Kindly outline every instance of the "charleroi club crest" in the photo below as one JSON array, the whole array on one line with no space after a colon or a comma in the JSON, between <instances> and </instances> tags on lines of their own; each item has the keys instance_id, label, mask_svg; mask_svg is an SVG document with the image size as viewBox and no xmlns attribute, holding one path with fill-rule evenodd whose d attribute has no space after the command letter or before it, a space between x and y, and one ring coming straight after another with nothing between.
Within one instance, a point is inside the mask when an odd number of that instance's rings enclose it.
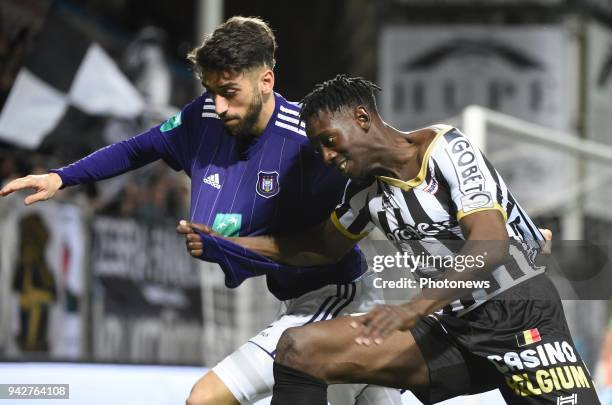
<instances>
[{"instance_id":1,"label":"charleroi club crest","mask_svg":"<svg viewBox=\"0 0 612 405\"><path fill-rule=\"evenodd\" d=\"M279 182L279 173L275 171L270 172L260 171L259 170L258 175L256 189L256 193L265 198L270 198L274 196L278 193L280 189Z\"/></svg>"}]
</instances>

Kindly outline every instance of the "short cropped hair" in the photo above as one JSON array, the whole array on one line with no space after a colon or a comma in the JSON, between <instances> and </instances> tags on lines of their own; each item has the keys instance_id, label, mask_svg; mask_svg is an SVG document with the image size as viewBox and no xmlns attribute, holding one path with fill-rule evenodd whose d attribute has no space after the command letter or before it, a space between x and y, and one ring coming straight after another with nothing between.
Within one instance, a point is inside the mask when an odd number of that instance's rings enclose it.
<instances>
[{"instance_id":1,"label":"short cropped hair","mask_svg":"<svg viewBox=\"0 0 612 405\"><path fill-rule=\"evenodd\" d=\"M250 17L234 16L215 29L212 34L208 34L201 45L195 48L188 54L187 59L192 63L194 72L200 81L206 71L228 71L237 73L257 67L265 66L273 70L275 63L274 57L277 46L275 37L269 25L258 17Z\"/></svg>"},{"instance_id":2,"label":"short cropped hair","mask_svg":"<svg viewBox=\"0 0 612 405\"><path fill-rule=\"evenodd\" d=\"M320 112L325 111L332 113L337 112L345 108L354 108L360 105L364 105L373 112L378 112L374 93L382 89L374 83L359 77L349 77L343 74L339 74L334 78L317 85L314 89L302 99L302 105L300 119L304 121Z\"/></svg>"}]
</instances>

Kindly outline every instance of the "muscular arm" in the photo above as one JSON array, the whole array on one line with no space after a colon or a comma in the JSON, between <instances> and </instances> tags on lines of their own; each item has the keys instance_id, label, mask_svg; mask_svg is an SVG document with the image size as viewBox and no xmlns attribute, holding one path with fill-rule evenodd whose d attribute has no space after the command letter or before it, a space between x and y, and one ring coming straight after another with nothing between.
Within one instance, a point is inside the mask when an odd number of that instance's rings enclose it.
<instances>
[{"instance_id":1,"label":"muscular arm","mask_svg":"<svg viewBox=\"0 0 612 405\"><path fill-rule=\"evenodd\" d=\"M306 266L336 263L356 244L355 240L348 239L337 230L331 220L327 220L308 230L296 234L278 235L259 237L253 237L231 238L232 241L281 263L297 266Z\"/></svg>"},{"instance_id":2,"label":"muscular arm","mask_svg":"<svg viewBox=\"0 0 612 405\"><path fill-rule=\"evenodd\" d=\"M297 266L311 266L337 263L358 241L350 239L339 232L330 219L308 230L293 234L225 238L235 243L269 258L277 262ZM185 235L187 247L192 256L197 257L202 255L202 244L199 236L194 230L209 234L215 234L210 228L203 225L181 221L177 228L178 232Z\"/></svg>"},{"instance_id":3,"label":"muscular arm","mask_svg":"<svg viewBox=\"0 0 612 405\"><path fill-rule=\"evenodd\" d=\"M479 212L466 216L459 222L467 241L457 255L476 257L480 255L484 256L484 265L480 267L467 268L461 271L450 268L445 273L445 278L450 281L469 280L479 280L486 279L494 269L507 261L509 244L504 219L498 210L488 210ZM422 318L440 309L469 292L464 289L439 289L431 290L422 291L414 299L402 305L411 306Z\"/></svg>"},{"instance_id":4,"label":"muscular arm","mask_svg":"<svg viewBox=\"0 0 612 405\"><path fill-rule=\"evenodd\" d=\"M371 340L378 344L394 330L407 330L416 324L422 318L440 309L470 292L465 289L440 288L425 290L406 303L398 305L380 305L366 315L359 317L350 325L354 328L364 328L361 334L356 343L368 345ZM451 268L446 270L444 278L450 281L469 280L478 280L486 278L492 270L507 261L509 244L503 216L498 210L487 210L465 216L460 222L463 232L467 239L465 244L458 254L465 256L484 256L484 265L480 267L466 268L462 271L457 271Z\"/></svg>"}]
</instances>

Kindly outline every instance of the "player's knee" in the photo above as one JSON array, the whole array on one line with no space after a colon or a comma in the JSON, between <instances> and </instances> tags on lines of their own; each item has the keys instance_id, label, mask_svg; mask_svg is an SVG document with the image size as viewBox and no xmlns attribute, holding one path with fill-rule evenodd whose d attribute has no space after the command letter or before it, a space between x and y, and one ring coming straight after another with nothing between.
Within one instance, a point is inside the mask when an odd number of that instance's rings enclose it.
<instances>
[{"instance_id":1,"label":"player's knee","mask_svg":"<svg viewBox=\"0 0 612 405\"><path fill-rule=\"evenodd\" d=\"M214 394L208 391L195 391L193 389L186 401L186 405L211 405L219 403L216 398Z\"/></svg>"},{"instance_id":2,"label":"player's knee","mask_svg":"<svg viewBox=\"0 0 612 405\"><path fill-rule=\"evenodd\" d=\"M195 386L194 386L186 401L186 405L200 405L211 404L211 398L207 398L206 392L201 392L197 391Z\"/></svg>"},{"instance_id":3,"label":"player's knee","mask_svg":"<svg viewBox=\"0 0 612 405\"><path fill-rule=\"evenodd\" d=\"M308 331L301 327L299 328L290 328L284 331L277 344L277 353L275 359L276 362L295 369L303 371L309 371L309 363L313 358L311 351L313 344L310 340Z\"/></svg>"},{"instance_id":4,"label":"player's knee","mask_svg":"<svg viewBox=\"0 0 612 405\"><path fill-rule=\"evenodd\" d=\"M296 335L295 328L288 328L282 333L280 338L277 343L275 361L286 366L290 366L291 358L295 355Z\"/></svg>"},{"instance_id":5,"label":"player's knee","mask_svg":"<svg viewBox=\"0 0 612 405\"><path fill-rule=\"evenodd\" d=\"M201 380L193 386L193 387L186 401L186 405L217 405L226 403L217 393L212 387L206 386L208 385Z\"/></svg>"}]
</instances>

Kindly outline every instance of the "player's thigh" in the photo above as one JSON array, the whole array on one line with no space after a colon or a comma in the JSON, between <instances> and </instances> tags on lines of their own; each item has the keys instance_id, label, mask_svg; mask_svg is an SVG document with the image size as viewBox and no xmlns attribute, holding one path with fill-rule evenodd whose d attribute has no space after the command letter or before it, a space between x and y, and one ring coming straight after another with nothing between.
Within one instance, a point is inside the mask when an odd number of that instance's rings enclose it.
<instances>
[{"instance_id":1,"label":"player's thigh","mask_svg":"<svg viewBox=\"0 0 612 405\"><path fill-rule=\"evenodd\" d=\"M351 317L343 317L332 320L314 323L303 327L287 329L279 342L276 361L303 371L323 379L330 383L365 383L404 388L420 388L428 385L428 370L419 348L410 332L395 332L379 345L362 346L355 343L358 331L350 327Z\"/></svg>"},{"instance_id":2,"label":"player's thigh","mask_svg":"<svg viewBox=\"0 0 612 405\"><path fill-rule=\"evenodd\" d=\"M216 365L212 369L218 377L229 390L240 404L249 404L265 397L271 395L274 383L273 372L273 358L271 352L250 340L222 360Z\"/></svg>"},{"instance_id":3,"label":"player's thigh","mask_svg":"<svg viewBox=\"0 0 612 405\"><path fill-rule=\"evenodd\" d=\"M215 404L222 405L240 405L232 393L215 373L211 370L198 380L192 389L187 401L187 405L211 405Z\"/></svg>"}]
</instances>

